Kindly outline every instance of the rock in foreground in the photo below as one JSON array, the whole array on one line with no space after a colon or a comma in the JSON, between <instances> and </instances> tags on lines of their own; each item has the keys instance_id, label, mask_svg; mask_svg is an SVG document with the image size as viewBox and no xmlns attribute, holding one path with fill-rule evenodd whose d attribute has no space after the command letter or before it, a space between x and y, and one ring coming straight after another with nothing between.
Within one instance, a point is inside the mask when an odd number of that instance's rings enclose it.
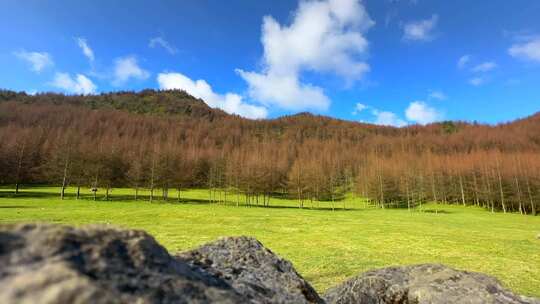
<instances>
[{"instance_id":1,"label":"rock in foreground","mask_svg":"<svg viewBox=\"0 0 540 304\"><path fill-rule=\"evenodd\" d=\"M502 287L500 283L494 278L483 274L456 270L439 264L425 264L403 267L391 267L367 272L344 283L328 291L324 297L328 304L342 304L365 303L372 304L395 303L407 304L448 303L529 303L540 304L538 300L517 296Z\"/></svg>"},{"instance_id":2,"label":"rock in foreground","mask_svg":"<svg viewBox=\"0 0 540 304\"><path fill-rule=\"evenodd\" d=\"M245 302L245 298L238 294L224 281L195 272L185 263L176 260L148 234L140 231L127 231L96 227L82 229L51 225L0 226L0 303L218 303L236 303Z\"/></svg>"},{"instance_id":3,"label":"rock in foreground","mask_svg":"<svg viewBox=\"0 0 540 304\"><path fill-rule=\"evenodd\" d=\"M226 281L232 285L234 289L254 302L259 303L322 303L323 301L316 292L295 270L291 263L280 258L255 239L246 237L224 238L212 243L203 246L193 251L182 254L178 257L188 262L195 268L204 273L209 273Z\"/></svg>"},{"instance_id":4,"label":"rock in foreground","mask_svg":"<svg viewBox=\"0 0 540 304\"><path fill-rule=\"evenodd\" d=\"M254 239L244 237L223 239L187 253L181 258L173 257L149 235L141 231L120 230L103 227L73 228L64 225L0 225L0 303L323 303L316 292L294 269L291 263L279 258Z\"/></svg>"}]
</instances>

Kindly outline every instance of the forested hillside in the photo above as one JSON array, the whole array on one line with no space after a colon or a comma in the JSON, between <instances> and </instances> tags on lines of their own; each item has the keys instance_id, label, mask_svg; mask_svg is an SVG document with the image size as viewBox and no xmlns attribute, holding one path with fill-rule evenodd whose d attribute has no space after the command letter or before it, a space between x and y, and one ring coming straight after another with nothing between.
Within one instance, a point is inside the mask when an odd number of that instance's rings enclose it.
<instances>
[{"instance_id":1,"label":"forested hillside","mask_svg":"<svg viewBox=\"0 0 540 304\"><path fill-rule=\"evenodd\" d=\"M496 211L536 214L540 206L540 114L509 123L493 126L460 122L447 122L401 128L385 127L340 120L303 113L271 120L248 120L213 109L182 91L160 91L146 90L139 93L125 92L88 96L67 96L56 94L29 95L7 91L0 91L0 183L17 187L34 183L96 187L105 195L113 187L149 188L155 196L167 198L169 189L184 189L192 187L208 187L216 200L230 193L245 193L249 203L269 204L271 196L283 195L298 198L300 207L307 200L336 201L350 191L368 198L379 207L412 207L428 201L481 206Z\"/></svg>"}]
</instances>

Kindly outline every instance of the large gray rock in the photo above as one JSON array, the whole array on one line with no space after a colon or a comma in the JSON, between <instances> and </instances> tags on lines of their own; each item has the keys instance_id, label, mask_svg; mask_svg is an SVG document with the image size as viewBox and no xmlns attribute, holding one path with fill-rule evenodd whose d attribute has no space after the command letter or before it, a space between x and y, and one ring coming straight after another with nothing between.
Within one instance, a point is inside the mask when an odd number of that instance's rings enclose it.
<instances>
[{"instance_id":1,"label":"large gray rock","mask_svg":"<svg viewBox=\"0 0 540 304\"><path fill-rule=\"evenodd\" d=\"M124 231L101 227L81 229L54 225L9 225L0 227L0 303L241 303L247 303L247 299L236 292L223 280L192 270L190 266L172 257L149 235L140 231Z\"/></svg>"},{"instance_id":2,"label":"large gray rock","mask_svg":"<svg viewBox=\"0 0 540 304\"><path fill-rule=\"evenodd\" d=\"M177 256L190 263L194 269L204 273L210 273L228 282L241 294L247 296L253 303L324 303L316 291L297 273L291 263L277 256L255 239L247 237L240 237L236 238L224 238L212 243L203 246L195 250Z\"/></svg>"},{"instance_id":3,"label":"large gray rock","mask_svg":"<svg viewBox=\"0 0 540 304\"><path fill-rule=\"evenodd\" d=\"M396 303L406 304L441 303L469 303L473 304L488 303L531 303L540 304L538 300L518 296L503 288L497 279L483 274L456 270L439 264L424 264L404 267L392 267L369 271L357 277L351 279L327 292L324 297L328 304L347 304L360 303L373 304Z\"/></svg>"}]
</instances>

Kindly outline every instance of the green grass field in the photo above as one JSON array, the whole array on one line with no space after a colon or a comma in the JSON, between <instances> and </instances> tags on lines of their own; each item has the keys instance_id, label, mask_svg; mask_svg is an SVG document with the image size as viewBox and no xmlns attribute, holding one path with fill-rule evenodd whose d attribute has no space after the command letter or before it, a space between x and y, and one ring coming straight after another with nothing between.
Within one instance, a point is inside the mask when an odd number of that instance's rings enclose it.
<instances>
[{"instance_id":1,"label":"green grass field","mask_svg":"<svg viewBox=\"0 0 540 304\"><path fill-rule=\"evenodd\" d=\"M94 224L105 224L146 230L172 252L189 249L224 236L249 235L257 238L276 253L293 262L298 271L321 292L347 278L371 269L385 266L424 263L443 263L457 268L482 272L496 276L509 288L521 294L540 297L540 240L535 238L540 232L540 217L524 216L516 214L493 214L478 208L429 204L419 210L377 209L365 206L363 201L350 197L344 202L348 210L342 210L343 202L336 203L336 212L329 209L331 204L325 202L311 210L309 202L304 209L299 209L296 201L272 199L270 208L250 207L208 203L208 190L191 190L183 192L183 203L174 202L175 192L170 194L170 202L132 201L130 189L115 189L112 193L113 201L94 201L88 196L78 201L71 196L62 202L57 196L58 188L37 188L23 189L21 194L15 198L7 189L0 189L0 222L50 222L75 225ZM70 196L75 190L69 189Z\"/></svg>"}]
</instances>

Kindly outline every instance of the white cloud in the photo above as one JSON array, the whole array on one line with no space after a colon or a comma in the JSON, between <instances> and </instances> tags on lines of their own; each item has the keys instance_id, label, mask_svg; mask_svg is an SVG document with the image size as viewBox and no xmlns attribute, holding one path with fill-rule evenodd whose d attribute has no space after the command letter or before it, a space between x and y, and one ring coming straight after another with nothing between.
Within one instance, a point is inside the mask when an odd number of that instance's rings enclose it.
<instances>
[{"instance_id":1,"label":"white cloud","mask_svg":"<svg viewBox=\"0 0 540 304\"><path fill-rule=\"evenodd\" d=\"M478 65L477 65L470 70L473 72L480 73L484 72L488 72L498 67L498 65L494 62L485 62Z\"/></svg>"},{"instance_id":2,"label":"white cloud","mask_svg":"<svg viewBox=\"0 0 540 304\"><path fill-rule=\"evenodd\" d=\"M356 115L361 112L369 108L368 106L361 103L356 103L354 109L352 113L354 115Z\"/></svg>"},{"instance_id":3,"label":"white cloud","mask_svg":"<svg viewBox=\"0 0 540 304\"><path fill-rule=\"evenodd\" d=\"M424 102L420 101L415 101L411 103L407 109L406 109L405 113L407 120L417 123L425 125L439 120L442 116L437 110L431 107Z\"/></svg>"},{"instance_id":4,"label":"white cloud","mask_svg":"<svg viewBox=\"0 0 540 304\"><path fill-rule=\"evenodd\" d=\"M487 81L484 78L480 77L474 77L469 80L469 84L470 84L474 86L479 86L485 83Z\"/></svg>"},{"instance_id":5,"label":"white cloud","mask_svg":"<svg viewBox=\"0 0 540 304\"><path fill-rule=\"evenodd\" d=\"M469 62L471 58L470 55L464 55L459 58L457 65L459 69L463 69Z\"/></svg>"},{"instance_id":6,"label":"white cloud","mask_svg":"<svg viewBox=\"0 0 540 304\"><path fill-rule=\"evenodd\" d=\"M159 46L163 48L168 52L173 55L177 53L178 52L177 48L172 45L162 37L158 36L160 37L155 37L150 39L149 43L149 47L152 48L158 47Z\"/></svg>"},{"instance_id":7,"label":"white cloud","mask_svg":"<svg viewBox=\"0 0 540 304\"><path fill-rule=\"evenodd\" d=\"M136 57L132 56L127 56L115 60L113 80L113 85L119 86L125 83L131 79L145 80L145 79L149 78L150 74L149 72L141 68L138 64Z\"/></svg>"},{"instance_id":8,"label":"white cloud","mask_svg":"<svg viewBox=\"0 0 540 304\"><path fill-rule=\"evenodd\" d=\"M540 62L540 37L529 37L526 41L512 45L508 51L509 54L513 57L533 61Z\"/></svg>"},{"instance_id":9,"label":"white cloud","mask_svg":"<svg viewBox=\"0 0 540 304\"><path fill-rule=\"evenodd\" d=\"M428 96L429 99L446 100L448 98L447 95L440 91L431 91Z\"/></svg>"},{"instance_id":10,"label":"white cloud","mask_svg":"<svg viewBox=\"0 0 540 304\"><path fill-rule=\"evenodd\" d=\"M79 37L75 38L79 47L80 47L84 55L92 62L95 60L94 53L93 51L88 44L86 39L84 38Z\"/></svg>"},{"instance_id":11,"label":"white cloud","mask_svg":"<svg viewBox=\"0 0 540 304\"><path fill-rule=\"evenodd\" d=\"M401 127L407 125L407 122L400 118L394 113L393 112L385 111L373 110L372 113L375 117L375 119L374 123L378 125Z\"/></svg>"},{"instance_id":12,"label":"white cloud","mask_svg":"<svg viewBox=\"0 0 540 304\"><path fill-rule=\"evenodd\" d=\"M410 41L428 41L433 39L434 37L433 33L432 33L438 22L438 15L434 14L430 19L416 21L410 22L404 25L404 32L403 39Z\"/></svg>"},{"instance_id":13,"label":"white cloud","mask_svg":"<svg viewBox=\"0 0 540 304\"><path fill-rule=\"evenodd\" d=\"M227 112L236 114L253 119L265 118L268 114L266 108L249 104L243 102L242 98L239 94L229 93L223 95L215 93L210 85L205 80L197 80L195 81L184 75L179 73L160 73L157 79L160 89L178 89L183 90L195 97L203 100L210 106L220 108Z\"/></svg>"},{"instance_id":14,"label":"white cloud","mask_svg":"<svg viewBox=\"0 0 540 304\"><path fill-rule=\"evenodd\" d=\"M360 78L371 69L361 58L367 54L368 42L363 35L374 23L359 0L327 0L325 1L301 1L297 10L294 14L294 21L289 25L281 25L272 16L266 16L263 21L261 40L264 48L263 67L262 72L248 72L241 70L236 70L249 84L249 96L267 105L276 105L282 108L291 110L310 109L325 110L329 107L330 101L321 88L310 84L303 84L300 79L302 71L330 72L344 78L349 85Z\"/></svg>"},{"instance_id":15,"label":"white cloud","mask_svg":"<svg viewBox=\"0 0 540 304\"><path fill-rule=\"evenodd\" d=\"M415 101L410 103L405 112L406 120L401 118L400 116L393 112L387 111L381 111L375 108L361 104L360 108L364 109L371 108L371 113L374 117L373 124L398 127L402 127L412 123L422 124L423 125L439 121L443 118L443 114L423 101Z\"/></svg>"},{"instance_id":16,"label":"white cloud","mask_svg":"<svg viewBox=\"0 0 540 304\"><path fill-rule=\"evenodd\" d=\"M498 64L492 61L483 62L475 65L471 65L470 62L471 57L468 55L466 55L461 57L458 61L458 68L462 69L468 66L472 66L468 69L470 73L475 73L468 81L469 84L475 86L480 86L484 84L488 81L489 75L488 73L498 68Z\"/></svg>"},{"instance_id":17,"label":"white cloud","mask_svg":"<svg viewBox=\"0 0 540 304\"><path fill-rule=\"evenodd\" d=\"M61 89L69 93L86 95L91 94L95 92L97 87L90 79L85 76L81 74L77 74L75 78L73 78L67 73L56 73L54 80L51 84L56 87Z\"/></svg>"},{"instance_id":18,"label":"white cloud","mask_svg":"<svg viewBox=\"0 0 540 304\"><path fill-rule=\"evenodd\" d=\"M330 99L324 93L322 88L308 84L304 84L300 83L297 77L288 75L280 76L272 74L261 74L253 72L247 72L240 70L236 70L249 84L248 92L250 97L268 106L276 105L281 108L289 110L301 110L305 109L326 110L330 104Z\"/></svg>"},{"instance_id":19,"label":"white cloud","mask_svg":"<svg viewBox=\"0 0 540 304\"><path fill-rule=\"evenodd\" d=\"M24 50L20 50L22 51L15 52L14 55L19 58L27 62L31 65L31 70L37 73L41 72L43 70L47 67L55 65L52 58L48 53L44 52L28 52Z\"/></svg>"}]
</instances>

